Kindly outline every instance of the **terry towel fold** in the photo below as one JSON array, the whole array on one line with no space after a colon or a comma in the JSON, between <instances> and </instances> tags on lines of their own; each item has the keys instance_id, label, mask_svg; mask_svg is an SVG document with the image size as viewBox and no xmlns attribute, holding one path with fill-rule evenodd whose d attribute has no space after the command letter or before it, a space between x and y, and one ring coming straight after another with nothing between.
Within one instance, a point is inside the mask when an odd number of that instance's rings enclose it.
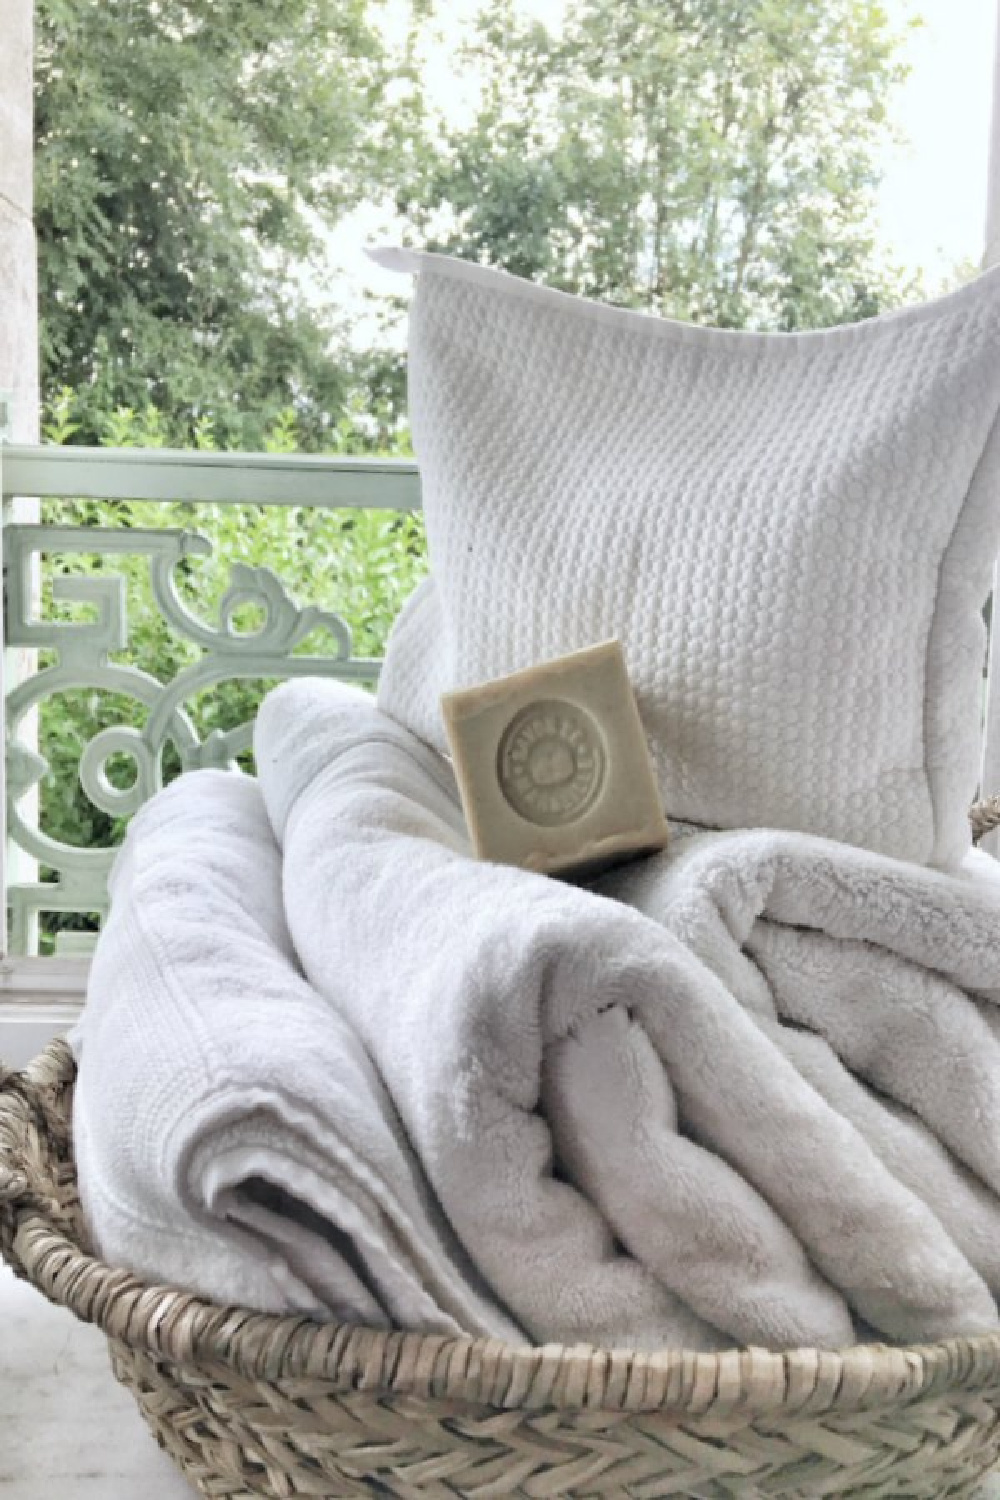
<instances>
[{"instance_id":1,"label":"terry towel fold","mask_svg":"<svg viewBox=\"0 0 1000 1500\"><path fill-rule=\"evenodd\" d=\"M182 777L143 808L133 821L112 877L112 915L95 954L84 1017L75 1039L80 1065L74 1105L75 1149L82 1201L99 1250L107 1259L147 1277L186 1286L214 1298L272 1312L294 1312L452 1333L464 1330L517 1339L519 1331L481 1284L442 1215L380 1078L354 1032L297 970L282 910L280 859L255 781L232 773L205 770Z\"/></svg>"},{"instance_id":2,"label":"terry towel fold","mask_svg":"<svg viewBox=\"0 0 1000 1500\"><path fill-rule=\"evenodd\" d=\"M1000 1277L996 1158L1000 956L990 956L1000 914L1000 880L984 855L948 876L801 835L695 835L586 889L471 858L450 766L354 688L302 681L273 692L257 717L258 782L209 771L182 778L136 817L115 871L112 917L99 945L84 1022L76 1117L81 1192L99 1247L108 1258L232 1301L376 1322L613 1347L843 1346L868 1333L910 1341L995 1328Z\"/></svg>"}]
</instances>

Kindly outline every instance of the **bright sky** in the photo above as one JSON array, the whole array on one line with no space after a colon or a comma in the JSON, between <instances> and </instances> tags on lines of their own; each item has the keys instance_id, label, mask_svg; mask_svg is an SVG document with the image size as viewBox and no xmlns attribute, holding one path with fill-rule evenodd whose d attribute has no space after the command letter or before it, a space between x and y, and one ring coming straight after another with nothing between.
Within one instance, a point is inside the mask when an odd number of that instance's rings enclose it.
<instances>
[{"instance_id":1,"label":"bright sky","mask_svg":"<svg viewBox=\"0 0 1000 1500\"><path fill-rule=\"evenodd\" d=\"M897 98L896 120L911 143L888 154L885 161L886 177L880 197L883 236L899 260L908 266L926 268L929 284L960 260L980 261L984 247L987 172L997 0L916 0L916 8L927 24L913 35L907 49L913 72ZM890 15L901 14L900 0L887 0Z\"/></svg>"},{"instance_id":2,"label":"bright sky","mask_svg":"<svg viewBox=\"0 0 1000 1500\"><path fill-rule=\"evenodd\" d=\"M893 119L906 140L885 153L885 177L879 200L881 237L895 260L906 268L924 270L928 293L936 292L959 262L979 262L983 252L997 0L883 0L891 19L900 20L916 12L926 24L910 33L905 53L912 73L897 95ZM332 256L343 282L355 289L399 293L400 279L371 265L363 255L363 243L379 233L376 219L362 211L333 238ZM445 104L450 114L460 116L475 94L469 79L455 78L446 46L439 50L426 81L429 94ZM520 0L521 9L557 26L565 0ZM478 10L478 0L452 0L445 13L451 31Z\"/></svg>"}]
</instances>

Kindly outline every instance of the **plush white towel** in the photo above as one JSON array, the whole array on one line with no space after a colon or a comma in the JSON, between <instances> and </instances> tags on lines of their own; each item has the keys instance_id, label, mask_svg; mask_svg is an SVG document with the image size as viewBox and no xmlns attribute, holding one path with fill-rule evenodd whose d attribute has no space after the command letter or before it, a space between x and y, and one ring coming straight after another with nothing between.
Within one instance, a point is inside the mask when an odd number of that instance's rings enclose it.
<instances>
[{"instance_id":1,"label":"plush white towel","mask_svg":"<svg viewBox=\"0 0 1000 1500\"><path fill-rule=\"evenodd\" d=\"M994 1293L1000 1293L1000 950L1000 863L974 849L953 875L925 869L807 835L760 830L708 833L678 828L668 857L659 856L613 871L594 885L664 924L721 979L800 1072L843 1118L854 1125L893 1176L920 1196ZM690 1124L714 1138L699 1101L692 1100ZM806 1239L817 1264L825 1267L825 1250ZM798 1233L808 1229L788 1217Z\"/></svg>"},{"instance_id":2,"label":"plush white towel","mask_svg":"<svg viewBox=\"0 0 1000 1500\"><path fill-rule=\"evenodd\" d=\"M724 942L728 908L692 874L688 924L672 906L669 857L635 869L608 896L502 866L471 863L448 764L353 689L306 681L281 688L262 706L254 742L262 790L282 850L286 910L297 955L309 980L362 1038L448 1219L488 1284L532 1337L632 1344L844 1344L855 1335L850 1314L892 1338L913 1339L995 1328L997 1308L982 1275L913 1182L894 1173L891 1153L819 1087L778 1027L780 1009L740 940ZM956 921L983 945L1000 912L996 884L922 872L924 948L907 955L919 976L935 947L931 929ZM867 866L866 928L831 929L831 938L849 941L907 922L909 909L890 900L892 878L905 896L907 867L884 860ZM953 1130L971 1136L975 1117L954 1104ZM735 872L733 904L755 875L752 864Z\"/></svg>"},{"instance_id":3,"label":"plush white towel","mask_svg":"<svg viewBox=\"0 0 1000 1500\"><path fill-rule=\"evenodd\" d=\"M612 1346L843 1345L872 1332L907 1341L995 1329L1000 1276L997 1146L1000 1127L1000 960L992 950L1000 909L1000 874L983 856L949 876L804 836L761 833L679 836L669 852L611 873L588 889L472 859L449 764L352 688L302 681L271 694L257 720L259 782L210 770L181 778L135 818L113 876L111 920L99 944L77 1047L80 1065L74 1116L81 1194L98 1250L143 1275L253 1307L421 1329Z\"/></svg>"},{"instance_id":4,"label":"plush white towel","mask_svg":"<svg viewBox=\"0 0 1000 1500\"><path fill-rule=\"evenodd\" d=\"M294 961L281 903L279 854L254 780L208 769L182 777L143 808L134 820L113 874L111 917L97 947L83 1020L73 1039L80 1066L74 1105L75 1152L82 1200L97 1249L109 1260L144 1276L268 1312L296 1312L451 1333L467 1330L519 1341L519 1329L484 1288L439 1209L377 1073L351 1028L303 979Z\"/></svg>"}]
</instances>

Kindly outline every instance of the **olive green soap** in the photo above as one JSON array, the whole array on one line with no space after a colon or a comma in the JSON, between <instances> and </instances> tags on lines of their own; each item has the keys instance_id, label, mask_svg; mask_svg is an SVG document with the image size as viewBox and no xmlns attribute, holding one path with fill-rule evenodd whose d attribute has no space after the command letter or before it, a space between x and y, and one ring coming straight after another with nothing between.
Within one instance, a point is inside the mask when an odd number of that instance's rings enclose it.
<instances>
[{"instance_id":1,"label":"olive green soap","mask_svg":"<svg viewBox=\"0 0 1000 1500\"><path fill-rule=\"evenodd\" d=\"M441 707L471 840L477 857L552 874L587 873L617 861L665 847L668 831L649 752L620 642L614 639L441 698Z\"/></svg>"}]
</instances>

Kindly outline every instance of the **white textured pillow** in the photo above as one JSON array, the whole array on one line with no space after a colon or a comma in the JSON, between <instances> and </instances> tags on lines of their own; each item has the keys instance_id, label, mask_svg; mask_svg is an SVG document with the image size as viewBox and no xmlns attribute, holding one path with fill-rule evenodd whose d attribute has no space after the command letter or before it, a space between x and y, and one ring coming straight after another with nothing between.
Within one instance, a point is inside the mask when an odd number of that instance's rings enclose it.
<instances>
[{"instance_id":1,"label":"white textured pillow","mask_svg":"<svg viewBox=\"0 0 1000 1500\"><path fill-rule=\"evenodd\" d=\"M428 528L431 576L407 602L392 632L378 698L381 706L439 749L447 749L438 696L617 635L622 640L668 816L712 826L768 826L806 830L919 862L952 865L969 847L966 811L977 784L983 604L1000 535L1000 272L991 272L942 299L854 325L800 334L754 334L701 328L596 304L466 262L408 251L381 251L380 263L419 274L410 325L409 400Z\"/></svg>"}]
</instances>

